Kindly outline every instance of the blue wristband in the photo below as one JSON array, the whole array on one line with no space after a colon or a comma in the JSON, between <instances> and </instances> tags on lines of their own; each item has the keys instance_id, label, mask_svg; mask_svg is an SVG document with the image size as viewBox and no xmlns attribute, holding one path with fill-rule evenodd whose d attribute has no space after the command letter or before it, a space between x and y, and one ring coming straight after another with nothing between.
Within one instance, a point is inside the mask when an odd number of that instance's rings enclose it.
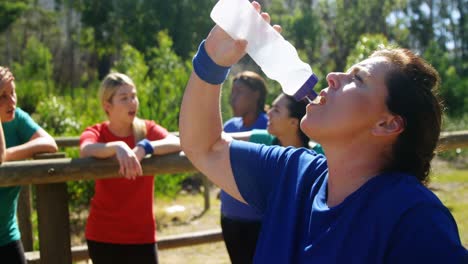
<instances>
[{"instance_id":1,"label":"blue wristband","mask_svg":"<svg viewBox=\"0 0 468 264\"><path fill-rule=\"evenodd\" d=\"M145 155L152 154L154 153L154 148L152 146L150 141L146 139L142 139L144 140L140 140L137 144L137 146L141 146L145 151Z\"/></svg>"},{"instance_id":2,"label":"blue wristband","mask_svg":"<svg viewBox=\"0 0 468 264\"><path fill-rule=\"evenodd\" d=\"M208 83L217 85L223 83L226 79L230 71L230 67L221 66L215 63L209 56L206 51L205 46L205 39L200 44L197 52L193 58L192 62L194 71L201 79Z\"/></svg>"}]
</instances>

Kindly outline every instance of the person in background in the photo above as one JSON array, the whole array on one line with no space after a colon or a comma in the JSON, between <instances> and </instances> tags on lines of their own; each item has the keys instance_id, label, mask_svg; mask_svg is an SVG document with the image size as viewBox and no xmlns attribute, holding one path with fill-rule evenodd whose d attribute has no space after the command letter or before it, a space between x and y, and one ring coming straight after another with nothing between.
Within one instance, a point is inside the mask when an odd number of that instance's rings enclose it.
<instances>
[{"instance_id":1,"label":"person in background","mask_svg":"<svg viewBox=\"0 0 468 264\"><path fill-rule=\"evenodd\" d=\"M317 103L308 103L305 114L301 121L301 129L308 136L322 145L327 157L305 148L286 148L279 146L269 146L236 140L222 133L219 102L221 87L230 66L237 63L245 54L247 44L245 40L234 40L219 27L215 26L200 47L194 58L194 71L189 79L182 103L179 124L182 149L193 164L210 179L233 197L252 206L263 214L262 226L253 263L467 263L468 251L462 246L456 222L450 212L435 195L424 185L428 178L430 166L441 130L442 108L436 95L440 80L438 73L429 63L409 50L398 48L386 48L376 51L368 58L354 65L345 72L331 72L325 77L329 86L322 90ZM266 13L260 15L269 23L271 17ZM257 11L261 12L258 2L251 2ZM277 31L281 31L280 26L273 26Z\"/></svg>"},{"instance_id":2,"label":"person in background","mask_svg":"<svg viewBox=\"0 0 468 264\"><path fill-rule=\"evenodd\" d=\"M238 201L222 190L220 195L221 205L221 225L225 243L231 262L234 264L240 263L245 264L251 262L255 251L256 243L261 224L261 215L253 208L245 204ZM268 118L264 110L267 92L265 81L261 76L254 72L249 71L245 71L235 75L232 84L232 89L230 97L230 104L233 111L234 117L225 122L224 127L224 131L228 133L249 131L253 129L266 129Z\"/></svg>"},{"instance_id":3,"label":"person in background","mask_svg":"<svg viewBox=\"0 0 468 264\"><path fill-rule=\"evenodd\" d=\"M58 148L54 139L31 118L27 113L17 106L17 100L15 79L11 71L4 66L0 66L0 117L2 125L0 129L0 162L21 160L31 158L38 153L49 153L56 152ZM17 204L21 186L15 186L11 187L0 187L0 262L13 264L20 263L26 263L23 246L20 239L20 233L17 222Z\"/></svg>"},{"instance_id":4,"label":"person in background","mask_svg":"<svg viewBox=\"0 0 468 264\"><path fill-rule=\"evenodd\" d=\"M175 136L168 133L166 129L150 120L144 120L137 118L139 104L136 87L133 82L127 75L120 73L111 73L103 79L99 92L99 97L108 120L89 127L83 132L80 138L80 157L86 157L105 158L116 157L120 165L118 173L121 177L95 180L95 193L92 201L85 232L90 257L95 264L110 263L132 263L151 264L158 263L156 237L156 229L153 206L154 196L154 175L143 175L140 162L147 155L162 155L180 151L179 139Z\"/></svg>"},{"instance_id":5,"label":"person in background","mask_svg":"<svg viewBox=\"0 0 468 264\"><path fill-rule=\"evenodd\" d=\"M307 102L303 101L297 101L291 96L281 93L274 101L267 113L269 119L266 130L256 129L251 131L235 133L229 133L234 139L248 141L268 145L278 145L286 147L290 146L298 148L303 147L310 148L320 154L324 154L320 144L311 141L300 128L300 122L303 116L305 115Z\"/></svg>"}]
</instances>

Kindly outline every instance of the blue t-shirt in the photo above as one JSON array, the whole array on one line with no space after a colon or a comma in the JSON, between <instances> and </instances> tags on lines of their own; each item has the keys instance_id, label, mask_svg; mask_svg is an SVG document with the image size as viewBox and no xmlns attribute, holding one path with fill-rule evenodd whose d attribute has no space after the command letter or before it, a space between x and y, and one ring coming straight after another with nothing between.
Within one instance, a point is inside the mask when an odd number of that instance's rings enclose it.
<instances>
[{"instance_id":1,"label":"blue t-shirt","mask_svg":"<svg viewBox=\"0 0 468 264\"><path fill-rule=\"evenodd\" d=\"M20 239L20 233L18 228L16 215L17 205L20 190L21 186L15 186L13 187L0 187L0 246L7 244ZM9 122L2 123L6 145L7 148L12 147L26 143L40 127L34 122L28 114L19 108L16 108L15 113L15 118Z\"/></svg>"},{"instance_id":2,"label":"blue t-shirt","mask_svg":"<svg viewBox=\"0 0 468 264\"><path fill-rule=\"evenodd\" d=\"M262 145L239 141L233 141L230 146L231 165L238 188L243 198L252 206L264 214L261 231L253 263L467 263L468 253L461 244L455 221L448 210L431 191L419 183L415 177L401 173L390 173L378 175L367 182L337 206L330 208L326 205L327 193L328 169L325 156L304 148L296 149Z\"/></svg>"},{"instance_id":3,"label":"blue t-shirt","mask_svg":"<svg viewBox=\"0 0 468 264\"><path fill-rule=\"evenodd\" d=\"M241 202L240 202L223 191L222 190L220 195L221 205L221 211L222 215L231 219L253 221L259 221L261 218L261 214L251 207ZM248 127L244 126L242 117L236 117L232 118L225 122L224 127L224 132L242 132L249 131L255 129L265 129L267 126L268 118L266 113L261 113L253 125Z\"/></svg>"}]
</instances>

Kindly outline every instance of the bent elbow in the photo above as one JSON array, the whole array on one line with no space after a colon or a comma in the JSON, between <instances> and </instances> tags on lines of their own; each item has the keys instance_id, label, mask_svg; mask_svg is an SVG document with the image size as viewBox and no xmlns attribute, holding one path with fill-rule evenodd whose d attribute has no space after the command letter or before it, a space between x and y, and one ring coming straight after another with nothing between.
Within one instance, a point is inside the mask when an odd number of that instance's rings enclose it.
<instances>
[{"instance_id":1,"label":"bent elbow","mask_svg":"<svg viewBox=\"0 0 468 264\"><path fill-rule=\"evenodd\" d=\"M193 151L189 144L186 144L184 140L181 139L180 144L181 151L184 152L184 153L187 157L188 158L190 159L191 155L192 157Z\"/></svg>"},{"instance_id":2,"label":"bent elbow","mask_svg":"<svg viewBox=\"0 0 468 264\"><path fill-rule=\"evenodd\" d=\"M56 153L58 151L58 147L56 143L55 142L54 140L53 143L51 143L48 147L47 152L52 153Z\"/></svg>"}]
</instances>

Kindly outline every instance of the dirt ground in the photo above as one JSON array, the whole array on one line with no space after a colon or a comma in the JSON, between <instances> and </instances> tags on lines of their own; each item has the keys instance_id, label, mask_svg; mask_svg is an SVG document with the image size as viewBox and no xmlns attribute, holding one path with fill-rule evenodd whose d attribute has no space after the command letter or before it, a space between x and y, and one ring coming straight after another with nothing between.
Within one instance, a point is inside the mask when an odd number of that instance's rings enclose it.
<instances>
[{"instance_id":1,"label":"dirt ground","mask_svg":"<svg viewBox=\"0 0 468 264\"><path fill-rule=\"evenodd\" d=\"M158 239L173 235L209 230L220 229L219 218L220 220L220 202L217 197L219 192L219 188L212 188L210 194L210 209L204 213L204 202L202 194L183 194L179 195L173 200L156 198L155 207L157 226L157 235ZM215 243L203 244L195 246L190 246L171 249L158 250L159 263L163 264L170 263L211 264L225 264L230 263L224 242L217 242ZM85 244L84 235L83 233L87 212L83 211L78 215L75 214L72 218L72 245L81 245ZM80 264L91 264L91 260L78 263Z\"/></svg>"},{"instance_id":2,"label":"dirt ground","mask_svg":"<svg viewBox=\"0 0 468 264\"><path fill-rule=\"evenodd\" d=\"M158 226L158 230L157 234L160 238L168 235L181 234L206 230L220 229L220 202L217 198L220 189L214 188L211 190L210 201L211 205L209 210L204 213L204 201L201 194L195 195L182 195L173 201L161 201L156 198L156 217ZM158 251L160 263L178 263L207 264L211 263L222 264L230 263L224 242L213 243L194 246L163 250ZM180 206L186 207L184 211L177 211L170 213L172 208L181 209Z\"/></svg>"}]
</instances>

